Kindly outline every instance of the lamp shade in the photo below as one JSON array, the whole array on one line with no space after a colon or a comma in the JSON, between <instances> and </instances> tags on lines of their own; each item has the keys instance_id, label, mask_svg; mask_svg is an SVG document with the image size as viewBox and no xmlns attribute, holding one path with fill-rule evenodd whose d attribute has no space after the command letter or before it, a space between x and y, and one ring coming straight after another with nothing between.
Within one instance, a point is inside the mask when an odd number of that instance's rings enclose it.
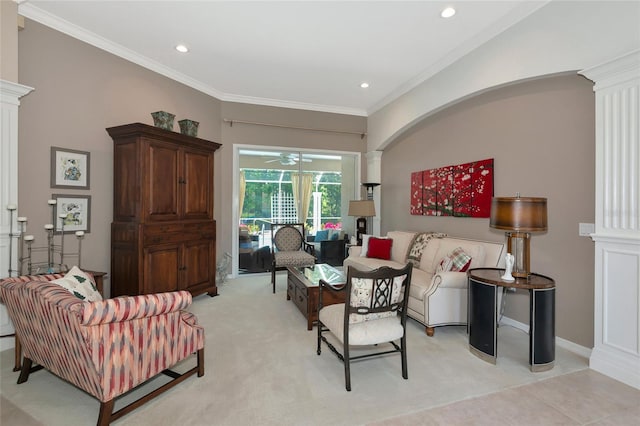
<instances>
[{"instance_id":1,"label":"lamp shade","mask_svg":"<svg viewBox=\"0 0 640 426\"><path fill-rule=\"evenodd\" d=\"M538 197L493 197L492 201L490 219L490 227L502 230L524 232L541 232L547 230L547 199Z\"/></svg>"},{"instance_id":2,"label":"lamp shade","mask_svg":"<svg viewBox=\"0 0 640 426\"><path fill-rule=\"evenodd\" d=\"M365 217L372 217L376 215L374 201L372 200L350 200L349 205L348 216Z\"/></svg>"}]
</instances>

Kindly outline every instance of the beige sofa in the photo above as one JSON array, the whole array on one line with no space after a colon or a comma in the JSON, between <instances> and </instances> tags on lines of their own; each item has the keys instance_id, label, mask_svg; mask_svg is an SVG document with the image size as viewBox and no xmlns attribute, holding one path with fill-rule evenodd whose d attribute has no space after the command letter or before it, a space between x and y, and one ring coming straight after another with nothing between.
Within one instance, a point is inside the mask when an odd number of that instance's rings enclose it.
<instances>
[{"instance_id":1,"label":"beige sofa","mask_svg":"<svg viewBox=\"0 0 640 426\"><path fill-rule=\"evenodd\" d=\"M418 268L413 269L407 315L425 325L427 335L432 336L436 326L467 324L467 279L466 272L448 272L436 273L436 269L442 258L459 246L472 257L470 268L483 267L499 267L504 263L504 243L481 241L446 236L442 238L431 238L423 250ZM349 266L362 270L372 270L381 266L402 267L407 263L407 254L416 232L391 231L386 235L393 240L391 251L391 260L384 260L360 256L362 247L353 245L344 264L345 270Z\"/></svg>"}]
</instances>

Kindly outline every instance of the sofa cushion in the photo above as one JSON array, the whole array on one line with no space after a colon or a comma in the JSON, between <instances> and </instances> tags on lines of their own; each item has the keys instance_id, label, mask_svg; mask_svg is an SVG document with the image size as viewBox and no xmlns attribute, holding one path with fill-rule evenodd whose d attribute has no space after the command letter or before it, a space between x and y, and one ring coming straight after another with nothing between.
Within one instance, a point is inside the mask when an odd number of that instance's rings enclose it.
<instances>
[{"instance_id":1,"label":"sofa cushion","mask_svg":"<svg viewBox=\"0 0 640 426\"><path fill-rule=\"evenodd\" d=\"M422 301L425 297L432 285L433 274L424 271L416 268L413 268L410 289L410 298L414 298Z\"/></svg>"},{"instance_id":2,"label":"sofa cushion","mask_svg":"<svg viewBox=\"0 0 640 426\"><path fill-rule=\"evenodd\" d=\"M362 248L360 254L361 257L367 257L369 242L369 238L374 237L373 235L363 234L362 237ZM389 238L390 237L375 236L375 238L379 238L380 239L385 238Z\"/></svg>"},{"instance_id":3,"label":"sofa cushion","mask_svg":"<svg viewBox=\"0 0 640 426\"><path fill-rule=\"evenodd\" d=\"M445 272L449 271L458 272L465 272L469 267L471 263L472 257L465 252L461 247L457 247L441 259L437 268L437 272Z\"/></svg>"},{"instance_id":4,"label":"sofa cushion","mask_svg":"<svg viewBox=\"0 0 640 426\"><path fill-rule=\"evenodd\" d=\"M395 231L391 231L387 233L387 237L393 239L394 241L391 254L391 259L396 262L402 263L403 265L406 264L406 258L409 245L415 236L415 232Z\"/></svg>"},{"instance_id":5,"label":"sofa cushion","mask_svg":"<svg viewBox=\"0 0 640 426\"><path fill-rule=\"evenodd\" d=\"M457 247L461 247L472 259L470 267L471 268L484 266L485 253L483 245L480 242L461 239L449 238L440 239L440 244L437 251L432 259L433 263L432 267L432 271L435 271L441 260Z\"/></svg>"},{"instance_id":6,"label":"sofa cushion","mask_svg":"<svg viewBox=\"0 0 640 426\"><path fill-rule=\"evenodd\" d=\"M391 252L393 240L388 238L382 238L370 237L368 243L367 257L371 258L375 258L385 260L391 260Z\"/></svg>"},{"instance_id":7,"label":"sofa cushion","mask_svg":"<svg viewBox=\"0 0 640 426\"><path fill-rule=\"evenodd\" d=\"M340 229L329 229L328 232L328 239L333 241L337 240L341 240L344 239L344 233L345 232Z\"/></svg>"},{"instance_id":8,"label":"sofa cushion","mask_svg":"<svg viewBox=\"0 0 640 426\"><path fill-rule=\"evenodd\" d=\"M64 288L78 298L89 302L102 301L103 299L93 281L92 277L81 270L77 266L73 266L69 272L64 277L49 281Z\"/></svg>"},{"instance_id":9,"label":"sofa cushion","mask_svg":"<svg viewBox=\"0 0 640 426\"><path fill-rule=\"evenodd\" d=\"M405 333L398 316L395 316L381 319L377 321L367 321L349 325L349 345L366 345L375 344L381 341L392 341L401 338ZM319 313L319 318L322 323L327 326L339 341L344 343L344 336L343 319L345 307L344 303L330 305L322 308Z\"/></svg>"},{"instance_id":10,"label":"sofa cushion","mask_svg":"<svg viewBox=\"0 0 640 426\"><path fill-rule=\"evenodd\" d=\"M440 246L445 239L431 239L424 250L420 262L419 269L427 272L433 274L438 262L435 261L438 253L440 249ZM438 261L442 256L437 258Z\"/></svg>"},{"instance_id":11,"label":"sofa cushion","mask_svg":"<svg viewBox=\"0 0 640 426\"><path fill-rule=\"evenodd\" d=\"M396 269L401 269L406 265L403 263L399 263L392 260L385 260L372 258L362 257L355 257L351 256L344 260L344 268L345 272L349 266L362 271L370 271L379 268L383 266L387 266Z\"/></svg>"},{"instance_id":12,"label":"sofa cushion","mask_svg":"<svg viewBox=\"0 0 640 426\"><path fill-rule=\"evenodd\" d=\"M328 240L329 238L329 230L320 230L316 232L314 241L318 242L321 241Z\"/></svg>"}]
</instances>

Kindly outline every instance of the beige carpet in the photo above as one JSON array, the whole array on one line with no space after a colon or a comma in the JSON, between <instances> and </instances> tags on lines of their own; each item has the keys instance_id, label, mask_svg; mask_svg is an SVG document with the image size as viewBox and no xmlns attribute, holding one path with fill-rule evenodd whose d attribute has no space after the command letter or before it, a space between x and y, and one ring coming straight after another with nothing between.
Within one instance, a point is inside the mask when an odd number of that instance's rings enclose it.
<instances>
[{"instance_id":1,"label":"beige carpet","mask_svg":"<svg viewBox=\"0 0 640 426\"><path fill-rule=\"evenodd\" d=\"M531 374L527 365L528 335L511 327L501 327L499 331L498 362L494 367L469 353L465 326L437 328L434 338L426 337L421 325L412 320L408 322L409 380L402 380L399 355L357 362L352 365L352 392L345 392L342 364L325 347L321 356L316 355L316 331L307 331L305 320L292 302L286 300L286 275L278 274L277 294L272 294L268 274L231 279L221 286L219 297L202 296L195 298L190 310L195 313L206 330L205 365L206 373L203 378L191 378L120 420L115 424L140 425L350 425L366 424L422 411L426 409L497 392L588 368L587 359L557 347L555 368L547 372ZM17 373L12 372L13 351L5 351L0 354L0 422L3 426L20 425L83 425L96 424L99 405L98 401L45 371L33 373L26 384L16 385Z\"/></svg>"}]
</instances>

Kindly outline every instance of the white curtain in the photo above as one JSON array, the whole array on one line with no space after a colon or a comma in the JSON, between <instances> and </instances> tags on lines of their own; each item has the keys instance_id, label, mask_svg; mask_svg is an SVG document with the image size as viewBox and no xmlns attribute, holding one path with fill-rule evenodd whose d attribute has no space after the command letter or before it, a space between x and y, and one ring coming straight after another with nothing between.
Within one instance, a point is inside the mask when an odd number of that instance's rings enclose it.
<instances>
[{"instance_id":1,"label":"white curtain","mask_svg":"<svg viewBox=\"0 0 640 426\"><path fill-rule=\"evenodd\" d=\"M242 170L240 171L239 188L239 210L238 215L239 219L241 218L243 209L244 200L245 196L246 184L245 172Z\"/></svg>"},{"instance_id":2,"label":"white curtain","mask_svg":"<svg viewBox=\"0 0 640 426\"><path fill-rule=\"evenodd\" d=\"M297 216L299 223L305 224L306 222L308 212L312 195L313 183L313 175L310 173L302 173L302 181L300 178L300 173L292 173L292 188L294 197L294 201L297 209Z\"/></svg>"}]
</instances>

